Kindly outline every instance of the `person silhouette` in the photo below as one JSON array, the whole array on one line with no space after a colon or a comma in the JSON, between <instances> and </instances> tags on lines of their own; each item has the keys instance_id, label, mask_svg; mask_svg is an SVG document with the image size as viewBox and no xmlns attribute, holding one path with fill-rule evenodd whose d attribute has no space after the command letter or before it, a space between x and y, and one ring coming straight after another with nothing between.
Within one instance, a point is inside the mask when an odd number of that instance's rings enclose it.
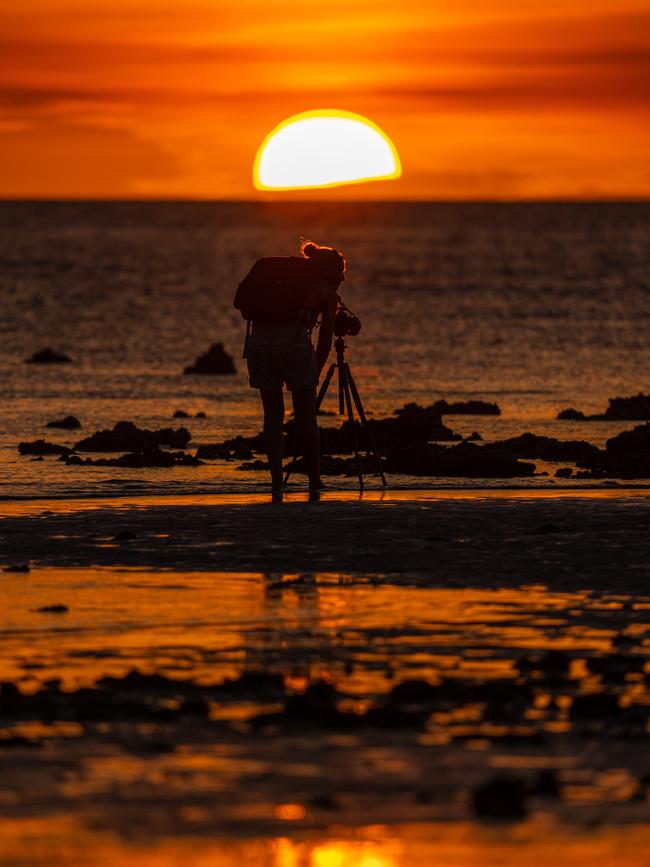
<instances>
[{"instance_id":1,"label":"person silhouette","mask_svg":"<svg viewBox=\"0 0 650 867\"><path fill-rule=\"evenodd\" d=\"M345 258L335 248L303 240L300 257L267 257L258 260L239 286L233 303L247 321L245 352L250 386L259 390L264 413L264 440L270 469L272 492L283 491L283 460L284 384L291 393L297 435L302 443L311 492L324 488L320 473L320 444L317 418L316 389L320 375L331 350L339 286L345 279ZM316 349L312 343L312 331L320 321Z\"/></svg>"}]
</instances>

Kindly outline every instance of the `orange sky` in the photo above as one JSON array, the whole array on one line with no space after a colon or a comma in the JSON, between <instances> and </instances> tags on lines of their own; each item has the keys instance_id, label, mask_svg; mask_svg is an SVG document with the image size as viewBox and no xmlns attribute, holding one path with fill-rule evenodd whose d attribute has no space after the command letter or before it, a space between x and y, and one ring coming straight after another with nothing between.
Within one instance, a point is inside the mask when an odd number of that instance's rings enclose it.
<instances>
[{"instance_id":1,"label":"orange sky","mask_svg":"<svg viewBox=\"0 0 650 867\"><path fill-rule=\"evenodd\" d=\"M311 4L288 0L3 0L0 16L0 196L270 198L252 187L251 169L257 148L268 131L289 115L317 108L337 108L367 115L386 131L400 151L404 172L402 179L310 192L308 197L391 198L438 198L633 197L650 195L650 0L327 0Z\"/></svg>"}]
</instances>

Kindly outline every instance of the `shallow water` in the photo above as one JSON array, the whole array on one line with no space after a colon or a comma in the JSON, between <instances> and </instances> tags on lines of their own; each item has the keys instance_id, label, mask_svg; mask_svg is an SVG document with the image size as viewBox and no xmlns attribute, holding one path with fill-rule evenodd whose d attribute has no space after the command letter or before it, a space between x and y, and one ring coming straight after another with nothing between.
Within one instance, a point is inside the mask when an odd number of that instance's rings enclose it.
<instances>
[{"instance_id":1,"label":"shallow water","mask_svg":"<svg viewBox=\"0 0 650 867\"><path fill-rule=\"evenodd\" d=\"M72 412L84 422L83 435L126 418L150 427L168 426L175 409L207 412L207 419L187 419L195 445L259 429L257 398L247 385L240 356L242 323L231 305L235 287L258 255L295 253L300 234L339 246L348 256L348 282L343 286L345 302L363 319L363 332L350 342L349 356L367 409L381 416L406 402L476 397L500 403L501 418L448 418L450 426L465 435L477 429L487 440L531 430L564 438L582 437L598 445L631 423L554 422L557 411L571 404L591 413L604 410L608 397L648 391L650 376L650 266L650 206L646 204L482 204L6 203L0 204L0 384L3 420L0 436L0 496L58 495L245 490L260 485L260 475L238 473L233 464L166 470L65 467L52 458L36 463L16 453L17 442L43 436L68 445L79 439L76 433L44 430L45 422ZM238 362L238 375L224 378L182 376L180 371L215 340L221 340ZM47 345L74 357L76 364L54 368L22 364L24 358ZM354 487L354 480L337 480L337 485ZM413 484L402 476L392 484Z\"/></svg>"},{"instance_id":2,"label":"shallow water","mask_svg":"<svg viewBox=\"0 0 650 867\"><path fill-rule=\"evenodd\" d=\"M137 701L161 702L173 715L162 720L122 716L11 720L9 711L0 727L0 865L108 865L137 862L163 867L180 864L267 865L274 867L403 867L436 863L472 867L517 861L525 865L545 864L560 845L563 864L642 865L649 816L639 735L597 717L576 722L569 709L577 694L614 691L622 706L648 709L647 676L632 672L610 684L588 670L589 659L611 656L615 636L626 636L626 654L647 659L650 637L650 597L604 592L555 592L541 585L495 589L441 588L416 575L238 573L36 568L28 575L4 574L1 679L14 681L25 694L45 688L74 700L75 690L136 670L156 673L203 690L249 671L283 675L286 695L300 694L310 682L323 680L336 686L341 710L357 715L382 704L395 684L416 678L433 684L452 681L468 686L457 706L432 712L424 726L321 727L314 718L292 727L256 728L256 715L281 710L285 698L262 691L213 695L207 713L176 714L177 703L142 684ZM470 806L471 790L497 773L516 774L533 781L542 770L553 770L561 784L560 796L531 796L527 818L504 823L476 822ZM533 675L534 700L523 715L492 717L474 690L519 681L514 663L551 651L565 651L569 664L567 678ZM65 602L66 613L42 612L37 609Z\"/></svg>"}]
</instances>

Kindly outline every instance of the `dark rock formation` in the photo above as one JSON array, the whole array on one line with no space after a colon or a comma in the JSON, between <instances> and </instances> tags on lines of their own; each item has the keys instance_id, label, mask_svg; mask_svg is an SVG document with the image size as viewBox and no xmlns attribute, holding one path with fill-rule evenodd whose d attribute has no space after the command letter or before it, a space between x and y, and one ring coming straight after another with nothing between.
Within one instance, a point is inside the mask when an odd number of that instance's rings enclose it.
<instances>
[{"instance_id":1,"label":"dark rock formation","mask_svg":"<svg viewBox=\"0 0 650 867\"><path fill-rule=\"evenodd\" d=\"M573 474L573 469L570 467L562 467L557 469L555 473L555 478L571 478Z\"/></svg>"},{"instance_id":2,"label":"dark rock formation","mask_svg":"<svg viewBox=\"0 0 650 867\"><path fill-rule=\"evenodd\" d=\"M26 363L39 364L59 364L72 363L72 359L64 354L55 352L50 348L47 348L35 353L30 357L26 359Z\"/></svg>"},{"instance_id":3,"label":"dark rock formation","mask_svg":"<svg viewBox=\"0 0 650 867\"><path fill-rule=\"evenodd\" d=\"M519 436L495 442L483 447L487 450L507 450L518 457L560 462L572 461L584 466L584 462L596 459L602 452L596 447L585 441L579 440L564 441L527 432Z\"/></svg>"},{"instance_id":4,"label":"dark rock formation","mask_svg":"<svg viewBox=\"0 0 650 867\"><path fill-rule=\"evenodd\" d=\"M102 430L80 441L75 445L74 449L80 451L102 452L123 451L141 451L149 447L163 445L179 449L185 448L191 439L191 434L186 428L181 427L176 430L168 428L153 431L146 429L139 429L133 422L121 421L116 424L112 430Z\"/></svg>"},{"instance_id":5,"label":"dark rock formation","mask_svg":"<svg viewBox=\"0 0 650 867\"><path fill-rule=\"evenodd\" d=\"M587 417L581 411L571 408L566 409L562 410L558 413L557 418L559 420L568 420L581 421L586 420Z\"/></svg>"},{"instance_id":6,"label":"dark rock formation","mask_svg":"<svg viewBox=\"0 0 650 867\"><path fill-rule=\"evenodd\" d=\"M592 471L593 477L603 476L628 479L643 478L650 478L650 424L636 426L633 430L623 432L607 440L605 452L599 451L590 458L580 461L580 466Z\"/></svg>"},{"instance_id":7,"label":"dark rock formation","mask_svg":"<svg viewBox=\"0 0 650 867\"><path fill-rule=\"evenodd\" d=\"M455 402L449 403L445 400L438 400L431 407L442 414L483 415L497 416L501 414L499 406L495 403L491 403L479 400L472 400L461 402Z\"/></svg>"},{"instance_id":8,"label":"dark rock formation","mask_svg":"<svg viewBox=\"0 0 650 867\"><path fill-rule=\"evenodd\" d=\"M222 343L214 343L207 352L197 358L194 364L186 367L182 373L186 374L221 375L235 374L236 370L232 357L224 350Z\"/></svg>"},{"instance_id":9,"label":"dark rock formation","mask_svg":"<svg viewBox=\"0 0 650 867\"><path fill-rule=\"evenodd\" d=\"M528 812L526 803L527 787L524 778L505 776L497 776L475 789L472 795L472 803L475 814L481 818L496 820L517 820L525 818Z\"/></svg>"},{"instance_id":10,"label":"dark rock formation","mask_svg":"<svg viewBox=\"0 0 650 867\"><path fill-rule=\"evenodd\" d=\"M106 466L130 468L164 468L182 466L198 466L204 463L195 457L184 452L161 451L156 445L150 445L143 449L125 454L117 458L82 459L77 455L71 455L64 460L67 465L99 466Z\"/></svg>"},{"instance_id":11,"label":"dark rock formation","mask_svg":"<svg viewBox=\"0 0 650 867\"><path fill-rule=\"evenodd\" d=\"M595 421L602 421L629 420L633 421L650 420L650 396L640 393L634 396L610 398L608 406L603 414L586 415L581 411L571 408L562 410L556 418L564 420Z\"/></svg>"},{"instance_id":12,"label":"dark rock formation","mask_svg":"<svg viewBox=\"0 0 650 867\"><path fill-rule=\"evenodd\" d=\"M174 418L189 418L190 414L183 410L179 409L174 412L173 417Z\"/></svg>"},{"instance_id":13,"label":"dark rock formation","mask_svg":"<svg viewBox=\"0 0 650 867\"><path fill-rule=\"evenodd\" d=\"M447 447L430 443L416 444L392 450L386 457L384 467L386 472L416 475L477 478L510 478L534 475L535 465L521 462L510 452L491 449L465 442L461 442L455 446Z\"/></svg>"},{"instance_id":14,"label":"dark rock formation","mask_svg":"<svg viewBox=\"0 0 650 867\"><path fill-rule=\"evenodd\" d=\"M81 423L76 417L69 415L59 420L55 420L47 423L45 426L48 428L59 428L71 430L81 428Z\"/></svg>"},{"instance_id":15,"label":"dark rock formation","mask_svg":"<svg viewBox=\"0 0 650 867\"><path fill-rule=\"evenodd\" d=\"M30 455L68 455L71 450L70 448L41 439L30 442L20 442L18 448L20 454Z\"/></svg>"}]
</instances>

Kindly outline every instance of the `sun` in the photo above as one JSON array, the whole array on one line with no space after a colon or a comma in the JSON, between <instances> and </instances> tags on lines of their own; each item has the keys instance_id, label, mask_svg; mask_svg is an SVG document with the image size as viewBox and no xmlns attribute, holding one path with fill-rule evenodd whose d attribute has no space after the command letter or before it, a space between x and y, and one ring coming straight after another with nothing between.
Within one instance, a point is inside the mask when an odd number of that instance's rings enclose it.
<instances>
[{"instance_id":1,"label":"sun","mask_svg":"<svg viewBox=\"0 0 650 867\"><path fill-rule=\"evenodd\" d=\"M255 187L260 190L286 190L330 187L376 180L397 179L401 174L401 165L398 153L390 138L374 123L366 117L342 110L325 109L310 111L295 115L283 121L267 135L257 153L254 165L253 178Z\"/></svg>"}]
</instances>

